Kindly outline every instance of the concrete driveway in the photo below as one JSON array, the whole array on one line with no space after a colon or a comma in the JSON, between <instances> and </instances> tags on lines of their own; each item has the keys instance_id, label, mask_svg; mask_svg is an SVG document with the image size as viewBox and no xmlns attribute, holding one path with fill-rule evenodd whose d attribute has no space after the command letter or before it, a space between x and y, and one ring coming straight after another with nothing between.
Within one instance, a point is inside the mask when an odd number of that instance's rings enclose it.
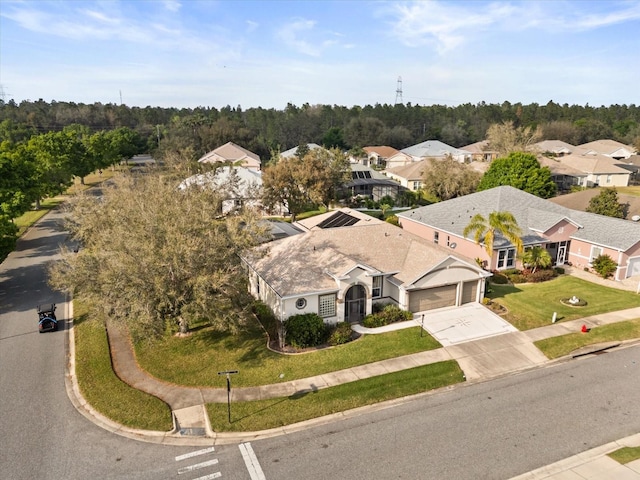
<instances>
[{"instance_id":1,"label":"concrete driveway","mask_svg":"<svg viewBox=\"0 0 640 480\"><path fill-rule=\"evenodd\" d=\"M451 307L415 313L413 318L419 323L423 323L424 329L445 347L471 341L513 332L517 332L517 329L482 305L478 303L471 303L461 306Z\"/></svg>"}]
</instances>

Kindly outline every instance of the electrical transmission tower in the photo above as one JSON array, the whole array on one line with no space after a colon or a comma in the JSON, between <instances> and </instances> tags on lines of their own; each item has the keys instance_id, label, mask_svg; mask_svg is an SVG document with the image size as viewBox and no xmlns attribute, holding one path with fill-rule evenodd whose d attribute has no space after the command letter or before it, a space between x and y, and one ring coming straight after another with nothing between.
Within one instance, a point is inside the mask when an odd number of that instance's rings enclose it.
<instances>
[{"instance_id":1,"label":"electrical transmission tower","mask_svg":"<svg viewBox=\"0 0 640 480\"><path fill-rule=\"evenodd\" d=\"M396 95L395 100L395 104L403 104L402 89L402 80L401 76L399 76L397 82Z\"/></svg>"}]
</instances>

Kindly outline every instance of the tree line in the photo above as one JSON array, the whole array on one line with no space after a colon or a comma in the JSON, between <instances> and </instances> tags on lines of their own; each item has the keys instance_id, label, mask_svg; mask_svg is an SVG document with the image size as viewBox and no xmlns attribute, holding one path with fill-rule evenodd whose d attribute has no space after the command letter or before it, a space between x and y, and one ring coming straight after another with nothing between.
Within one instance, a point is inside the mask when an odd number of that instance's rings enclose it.
<instances>
[{"instance_id":1,"label":"tree line","mask_svg":"<svg viewBox=\"0 0 640 480\"><path fill-rule=\"evenodd\" d=\"M18 103L11 100L7 102L0 101L0 121L9 120L37 133L59 131L72 124L81 124L93 132L125 127L135 130L141 138L147 150L176 151L187 148L195 158L231 140L267 159L274 150L283 151L301 144L313 143L344 149L374 145L387 145L400 149L427 140L439 140L458 148L484 139L491 125L512 122L515 127L541 128L544 139L557 139L576 145L603 138L610 138L628 144L640 143L640 107L633 104L601 106L559 104L551 101L543 105L504 102L500 104L468 103L455 106L438 105L386 104L347 107L336 105L288 105L283 109L255 107L243 110L241 106L182 108L141 107L95 103L90 105L67 102L23 101Z\"/></svg>"},{"instance_id":2,"label":"tree line","mask_svg":"<svg viewBox=\"0 0 640 480\"><path fill-rule=\"evenodd\" d=\"M15 246L18 230L14 220L33 207L38 208L40 200L63 193L73 182L74 176L82 179L91 172L113 165L143 150L138 134L127 126L105 131L91 132L87 126L76 124L66 126L61 130L37 134L34 130L23 124L17 124L9 120L0 122L0 262Z\"/></svg>"}]
</instances>

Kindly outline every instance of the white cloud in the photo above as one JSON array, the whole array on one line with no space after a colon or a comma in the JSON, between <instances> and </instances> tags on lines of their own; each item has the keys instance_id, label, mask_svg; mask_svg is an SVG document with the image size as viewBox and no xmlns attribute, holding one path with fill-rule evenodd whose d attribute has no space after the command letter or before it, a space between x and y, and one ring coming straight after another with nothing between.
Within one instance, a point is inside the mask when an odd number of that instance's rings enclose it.
<instances>
[{"instance_id":1,"label":"white cloud","mask_svg":"<svg viewBox=\"0 0 640 480\"><path fill-rule=\"evenodd\" d=\"M171 12L178 12L182 6L180 2L176 0L164 0L163 4L165 9Z\"/></svg>"},{"instance_id":2,"label":"white cloud","mask_svg":"<svg viewBox=\"0 0 640 480\"><path fill-rule=\"evenodd\" d=\"M248 32L252 32L256 30L259 26L259 23L255 21L249 20L246 21L247 26L247 30Z\"/></svg>"},{"instance_id":3,"label":"white cloud","mask_svg":"<svg viewBox=\"0 0 640 480\"><path fill-rule=\"evenodd\" d=\"M285 43L290 48L300 53L311 56L319 56L321 52L319 48L299 37L302 35L313 30L315 26L316 22L311 20L299 19L282 27L277 33L277 37Z\"/></svg>"}]
</instances>

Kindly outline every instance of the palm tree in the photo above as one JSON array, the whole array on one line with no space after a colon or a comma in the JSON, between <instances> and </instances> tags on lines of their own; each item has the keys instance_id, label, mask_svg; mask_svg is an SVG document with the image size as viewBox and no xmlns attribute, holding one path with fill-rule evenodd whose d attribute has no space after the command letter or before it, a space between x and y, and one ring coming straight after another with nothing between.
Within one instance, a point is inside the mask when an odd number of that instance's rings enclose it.
<instances>
[{"instance_id":1,"label":"palm tree","mask_svg":"<svg viewBox=\"0 0 640 480\"><path fill-rule=\"evenodd\" d=\"M516 247L517 254L523 252L523 244L520 236L522 233L513 214L505 211L500 212L494 211L486 218L480 214L473 216L470 222L464 229L463 234L466 238L470 232L474 232L474 240L478 245L482 241L489 256L492 257L493 251L493 245L496 234L502 235Z\"/></svg>"},{"instance_id":2,"label":"palm tree","mask_svg":"<svg viewBox=\"0 0 640 480\"><path fill-rule=\"evenodd\" d=\"M527 266L532 268L532 273L534 273L538 267L546 268L550 266L553 262L551 256L547 250L540 246L535 246L528 249L524 252L522 256L522 260L523 264Z\"/></svg>"}]
</instances>

